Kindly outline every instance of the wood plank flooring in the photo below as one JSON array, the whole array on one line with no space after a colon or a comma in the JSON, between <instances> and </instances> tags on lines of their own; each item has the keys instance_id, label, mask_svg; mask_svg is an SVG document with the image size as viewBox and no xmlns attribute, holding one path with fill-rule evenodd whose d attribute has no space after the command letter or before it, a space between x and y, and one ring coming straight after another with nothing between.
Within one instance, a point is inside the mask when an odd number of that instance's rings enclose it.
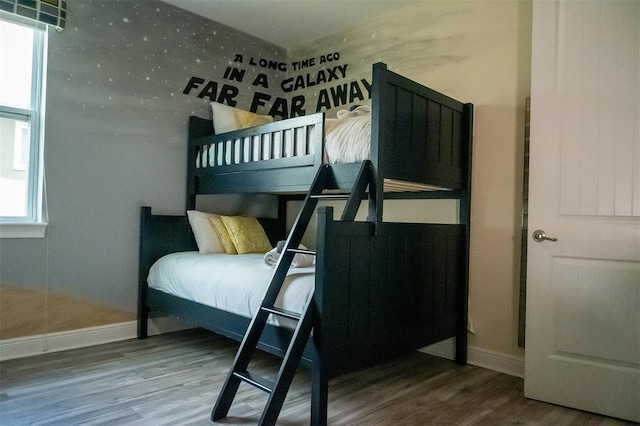
<instances>
[{"instance_id":1,"label":"wood plank flooring","mask_svg":"<svg viewBox=\"0 0 640 426\"><path fill-rule=\"evenodd\" d=\"M10 361L0 362L0 422L4 425L211 425L210 412L237 349L237 343L200 329L148 338L142 341L134 340ZM338 377L330 381L329 424L335 425L623 425L631 423L525 399L522 379L471 366L456 366L453 362L421 353L415 352L378 366ZM307 369L300 368L285 402L277 424L287 426L309 424L310 375ZM229 415L221 424L256 425L267 394L242 383ZM278 367L278 359L260 352L251 368L264 374Z\"/></svg>"}]
</instances>

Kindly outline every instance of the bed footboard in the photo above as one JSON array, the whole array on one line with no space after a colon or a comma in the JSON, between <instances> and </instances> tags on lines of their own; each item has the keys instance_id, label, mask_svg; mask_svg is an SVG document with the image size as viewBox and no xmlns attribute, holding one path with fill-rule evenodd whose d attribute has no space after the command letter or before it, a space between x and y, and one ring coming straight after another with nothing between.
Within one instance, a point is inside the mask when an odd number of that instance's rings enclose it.
<instances>
[{"instance_id":1,"label":"bed footboard","mask_svg":"<svg viewBox=\"0 0 640 426\"><path fill-rule=\"evenodd\" d=\"M322 207L318 215L318 258L315 299L316 313L321 317L313 336L328 374L333 375L343 370L350 370L452 337L466 341L466 306L467 294L466 253L466 227L462 225L421 224L417 223L385 223L374 233L372 224L367 222L333 222L333 210L329 207ZM461 344L456 358L459 363L465 363L465 344Z\"/></svg>"}]
</instances>

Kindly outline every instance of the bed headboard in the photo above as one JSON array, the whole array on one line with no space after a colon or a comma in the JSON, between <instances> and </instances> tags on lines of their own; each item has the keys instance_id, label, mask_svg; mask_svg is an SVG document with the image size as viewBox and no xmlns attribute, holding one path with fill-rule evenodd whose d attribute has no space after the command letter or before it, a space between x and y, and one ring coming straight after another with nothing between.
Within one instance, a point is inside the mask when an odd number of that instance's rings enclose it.
<instances>
[{"instance_id":1,"label":"bed headboard","mask_svg":"<svg viewBox=\"0 0 640 426\"><path fill-rule=\"evenodd\" d=\"M464 104L458 101L386 69L386 64L378 63L373 66L373 77L372 98L382 100L372 104L372 156L372 160L383 172L385 178L402 180L410 182L423 182L450 189L462 189L466 180L467 148L469 144L470 104Z\"/></svg>"},{"instance_id":2,"label":"bed headboard","mask_svg":"<svg viewBox=\"0 0 640 426\"><path fill-rule=\"evenodd\" d=\"M375 199L381 200L383 196L383 179L389 179L410 182L422 183L467 193L470 191L470 163L473 117L473 104L465 104L400 75L388 70L385 64L378 63L373 65L372 103L371 156L374 178L376 182ZM377 203L380 210L376 215L380 223L382 203Z\"/></svg>"}]
</instances>

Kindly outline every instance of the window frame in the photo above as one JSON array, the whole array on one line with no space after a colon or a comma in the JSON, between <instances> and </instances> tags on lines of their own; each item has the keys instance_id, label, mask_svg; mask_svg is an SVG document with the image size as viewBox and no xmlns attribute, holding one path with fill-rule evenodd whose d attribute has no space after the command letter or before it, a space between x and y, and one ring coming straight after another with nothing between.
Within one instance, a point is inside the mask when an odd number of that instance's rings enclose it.
<instances>
[{"instance_id":1,"label":"window frame","mask_svg":"<svg viewBox=\"0 0 640 426\"><path fill-rule=\"evenodd\" d=\"M24 26L33 30L32 71L30 109L12 107L0 104L0 117L27 122L30 132L27 186L27 207L25 216L0 216L0 238L43 237L47 224L45 220L46 215L44 199L44 127L47 48L48 37L46 28L40 28L25 24L19 20L9 19L6 14L0 15L0 20L11 24Z\"/></svg>"}]
</instances>

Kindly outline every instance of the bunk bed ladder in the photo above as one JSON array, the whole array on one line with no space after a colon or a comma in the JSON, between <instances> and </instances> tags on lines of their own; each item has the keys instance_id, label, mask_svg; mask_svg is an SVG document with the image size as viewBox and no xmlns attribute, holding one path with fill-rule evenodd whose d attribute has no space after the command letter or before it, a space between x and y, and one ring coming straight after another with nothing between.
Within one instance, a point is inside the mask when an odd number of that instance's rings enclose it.
<instances>
[{"instance_id":1,"label":"bunk bed ladder","mask_svg":"<svg viewBox=\"0 0 640 426\"><path fill-rule=\"evenodd\" d=\"M309 298L301 313L291 312L275 307L275 302L296 253L315 254L314 251L300 249L299 245L319 200L340 198L348 200L340 220L353 221L361 201L366 197L366 190L371 178L371 161L364 161L354 180L354 184L349 195L339 194L322 194L328 185L331 172L331 165L321 165L306 196L302 207L283 246L281 254L260 307L251 321L211 414L212 422L226 417L241 382L245 382L268 393L269 397L259 422L260 425L273 425L276 421L312 330L313 326L313 293ZM270 315L274 315L296 321L297 323L276 377L275 382L246 371ZM326 418L326 412L322 415Z\"/></svg>"}]
</instances>

